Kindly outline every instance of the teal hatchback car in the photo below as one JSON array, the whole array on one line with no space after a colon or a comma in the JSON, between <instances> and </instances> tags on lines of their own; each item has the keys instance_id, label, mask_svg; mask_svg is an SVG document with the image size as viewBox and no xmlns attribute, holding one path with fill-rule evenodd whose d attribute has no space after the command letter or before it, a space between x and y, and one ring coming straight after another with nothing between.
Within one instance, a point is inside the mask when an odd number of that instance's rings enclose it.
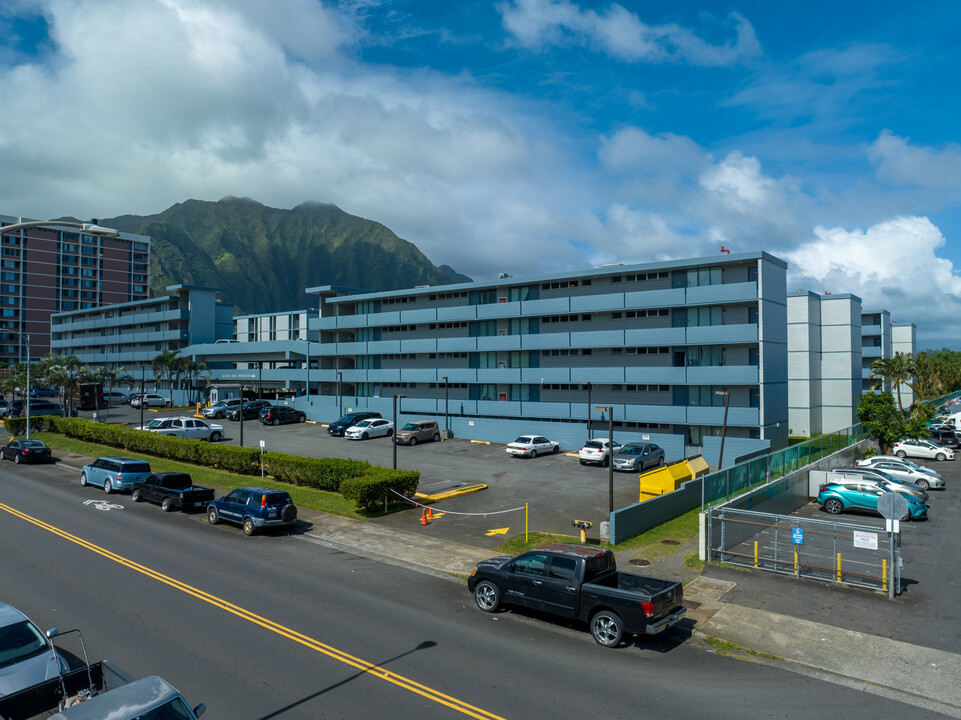
<instances>
[{"instance_id":1,"label":"teal hatchback car","mask_svg":"<svg viewBox=\"0 0 961 720\"><path fill-rule=\"evenodd\" d=\"M881 496L892 491L873 483L861 482L853 479L828 482L820 486L817 502L829 514L839 514L851 510L878 514L878 501ZM900 495L907 501L909 510L901 520L926 519L928 507L924 501L911 495Z\"/></svg>"}]
</instances>

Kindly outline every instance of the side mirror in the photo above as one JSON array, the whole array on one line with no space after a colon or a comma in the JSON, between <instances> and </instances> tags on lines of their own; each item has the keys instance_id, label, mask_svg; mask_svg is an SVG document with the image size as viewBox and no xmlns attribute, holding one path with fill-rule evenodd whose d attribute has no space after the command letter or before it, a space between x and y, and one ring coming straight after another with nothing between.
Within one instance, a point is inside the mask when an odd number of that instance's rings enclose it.
<instances>
[{"instance_id":1,"label":"side mirror","mask_svg":"<svg viewBox=\"0 0 961 720\"><path fill-rule=\"evenodd\" d=\"M196 717L199 718L204 714L206 707L204 702L193 709L193 712Z\"/></svg>"},{"instance_id":2,"label":"side mirror","mask_svg":"<svg viewBox=\"0 0 961 720\"><path fill-rule=\"evenodd\" d=\"M52 638L57 635L58 635L59 631L57 628L51 628L46 631L45 634L48 639Z\"/></svg>"}]
</instances>

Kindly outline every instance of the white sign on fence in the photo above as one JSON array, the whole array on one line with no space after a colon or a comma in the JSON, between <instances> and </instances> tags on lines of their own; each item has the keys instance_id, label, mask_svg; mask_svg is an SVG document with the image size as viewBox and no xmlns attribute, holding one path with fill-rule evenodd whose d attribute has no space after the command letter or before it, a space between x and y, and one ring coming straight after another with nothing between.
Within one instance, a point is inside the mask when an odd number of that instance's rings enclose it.
<instances>
[{"instance_id":1,"label":"white sign on fence","mask_svg":"<svg viewBox=\"0 0 961 720\"><path fill-rule=\"evenodd\" d=\"M853 543L854 547L876 550L878 549L878 534L874 533L859 531L854 531L853 536Z\"/></svg>"}]
</instances>

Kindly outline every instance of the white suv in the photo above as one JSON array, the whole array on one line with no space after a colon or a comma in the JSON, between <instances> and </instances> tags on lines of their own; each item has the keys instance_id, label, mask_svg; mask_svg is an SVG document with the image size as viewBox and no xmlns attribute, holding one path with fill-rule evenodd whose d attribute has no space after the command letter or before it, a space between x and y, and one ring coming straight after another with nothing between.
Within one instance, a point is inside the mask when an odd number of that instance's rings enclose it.
<instances>
[{"instance_id":1,"label":"white suv","mask_svg":"<svg viewBox=\"0 0 961 720\"><path fill-rule=\"evenodd\" d=\"M610 441L609 438L588 440L580 449L578 454L580 465L593 464L598 464L604 466L609 464L611 455L609 445ZM622 445L614 440L613 445L615 452Z\"/></svg>"}]
</instances>

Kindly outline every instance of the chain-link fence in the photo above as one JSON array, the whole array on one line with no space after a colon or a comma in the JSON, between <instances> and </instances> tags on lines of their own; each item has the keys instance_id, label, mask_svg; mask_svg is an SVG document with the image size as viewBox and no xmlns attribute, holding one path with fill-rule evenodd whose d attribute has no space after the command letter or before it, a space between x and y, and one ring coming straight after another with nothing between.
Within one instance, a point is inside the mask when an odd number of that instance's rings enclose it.
<instances>
[{"instance_id":1,"label":"chain-link fence","mask_svg":"<svg viewBox=\"0 0 961 720\"><path fill-rule=\"evenodd\" d=\"M900 534L895 534L892 548L889 534L878 528L842 522L813 519L721 507L708 510L706 525L708 560L823 581L868 588L888 593L900 591Z\"/></svg>"}]
</instances>

